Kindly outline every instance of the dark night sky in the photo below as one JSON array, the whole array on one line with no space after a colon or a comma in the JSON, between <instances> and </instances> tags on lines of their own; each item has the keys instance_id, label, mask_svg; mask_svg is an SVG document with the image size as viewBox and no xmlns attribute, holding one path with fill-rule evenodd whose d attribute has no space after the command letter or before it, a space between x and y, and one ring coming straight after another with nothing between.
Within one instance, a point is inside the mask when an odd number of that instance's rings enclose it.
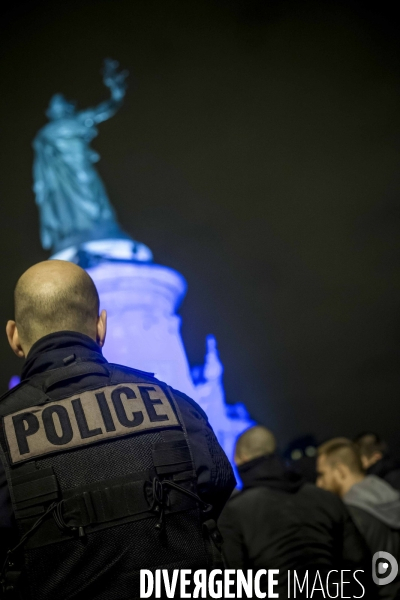
<instances>
[{"instance_id":1,"label":"dark night sky","mask_svg":"<svg viewBox=\"0 0 400 600\"><path fill-rule=\"evenodd\" d=\"M44 111L52 93L61 92L85 108L107 97L99 73L104 56L118 59L130 72L130 88L122 111L102 126L93 146L102 155L98 168L125 230L152 249L157 262L173 267L186 277L189 291L181 310L184 340L191 364L203 362L205 334L215 333L225 368L225 385L229 402L244 401L254 418L277 431L282 446L296 435L314 432L320 439L335 435L354 435L363 429L374 429L396 445L399 416L398 404L400 156L400 54L397 40L398 22L385 3L324 2L182 1L85 1L73 2L12 2L2 20L0 121L1 141L0 195L2 203L0 269L2 285L1 322L13 317L12 290L19 275L33 263L48 258L39 243L38 216L31 187L32 138L45 121ZM0 387L4 390L11 375L20 371L20 361L10 353L5 336L0 339L2 362Z\"/></svg>"}]
</instances>

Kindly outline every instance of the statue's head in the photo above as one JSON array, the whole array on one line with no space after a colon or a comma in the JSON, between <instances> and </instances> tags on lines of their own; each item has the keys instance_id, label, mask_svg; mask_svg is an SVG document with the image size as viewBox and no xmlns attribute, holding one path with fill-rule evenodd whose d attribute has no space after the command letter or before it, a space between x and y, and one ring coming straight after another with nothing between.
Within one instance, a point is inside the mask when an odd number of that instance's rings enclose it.
<instances>
[{"instance_id":1,"label":"statue's head","mask_svg":"<svg viewBox=\"0 0 400 600\"><path fill-rule=\"evenodd\" d=\"M74 114L75 110L75 103L67 100L65 98L62 94L56 94L51 98L46 114L50 120L54 120L68 117Z\"/></svg>"}]
</instances>

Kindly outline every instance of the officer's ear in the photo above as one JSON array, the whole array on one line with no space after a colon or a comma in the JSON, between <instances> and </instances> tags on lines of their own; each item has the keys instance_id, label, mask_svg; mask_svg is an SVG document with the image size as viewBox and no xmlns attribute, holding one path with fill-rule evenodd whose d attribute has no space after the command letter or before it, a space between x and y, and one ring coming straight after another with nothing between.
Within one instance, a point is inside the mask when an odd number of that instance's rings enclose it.
<instances>
[{"instance_id":1,"label":"officer's ear","mask_svg":"<svg viewBox=\"0 0 400 600\"><path fill-rule=\"evenodd\" d=\"M8 340L10 346L16 355L21 358L25 358L25 353L23 349L21 344L17 327L15 321L9 320L6 326L6 333Z\"/></svg>"},{"instance_id":2,"label":"officer's ear","mask_svg":"<svg viewBox=\"0 0 400 600\"><path fill-rule=\"evenodd\" d=\"M101 348L104 346L105 338L106 338L107 324L107 314L106 310L103 309L100 314L97 321L96 332L96 340L98 344Z\"/></svg>"}]
</instances>

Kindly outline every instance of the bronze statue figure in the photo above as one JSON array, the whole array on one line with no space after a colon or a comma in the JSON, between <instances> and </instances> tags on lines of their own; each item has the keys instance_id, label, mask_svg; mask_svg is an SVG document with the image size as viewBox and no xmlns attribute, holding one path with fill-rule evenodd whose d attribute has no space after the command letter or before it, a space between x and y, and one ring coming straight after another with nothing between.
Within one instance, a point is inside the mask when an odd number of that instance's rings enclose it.
<instances>
[{"instance_id":1,"label":"bronze statue figure","mask_svg":"<svg viewBox=\"0 0 400 600\"><path fill-rule=\"evenodd\" d=\"M126 89L126 71L118 71L118 62L108 59L104 63L103 82L110 89L111 95L109 99L101 103L96 107L78 111L74 102L67 101L62 94L57 94L52 97L47 112L49 121L38 133L33 142L35 157L33 171L34 183L33 187L40 213L41 239L43 247L54 252L92 240L111 239L131 239L120 228L103 183L94 165L101 157L90 147L90 143L97 134L97 124L112 117L122 104Z\"/></svg>"}]
</instances>

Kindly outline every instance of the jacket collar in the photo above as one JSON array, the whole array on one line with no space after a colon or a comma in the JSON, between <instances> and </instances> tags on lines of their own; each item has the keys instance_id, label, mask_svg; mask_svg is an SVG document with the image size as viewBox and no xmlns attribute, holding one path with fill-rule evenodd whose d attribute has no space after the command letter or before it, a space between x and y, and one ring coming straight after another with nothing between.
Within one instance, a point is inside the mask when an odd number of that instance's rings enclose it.
<instances>
[{"instance_id":1,"label":"jacket collar","mask_svg":"<svg viewBox=\"0 0 400 600\"><path fill-rule=\"evenodd\" d=\"M375 475L384 479L386 475L395 470L400 469L400 464L392 456L386 455L367 469L367 475Z\"/></svg>"},{"instance_id":2,"label":"jacket collar","mask_svg":"<svg viewBox=\"0 0 400 600\"><path fill-rule=\"evenodd\" d=\"M277 454L265 455L254 459L238 467L238 471L243 484L244 489L256 487L267 487L292 493L297 492L304 483L302 476L287 467L282 459Z\"/></svg>"},{"instance_id":3,"label":"jacket collar","mask_svg":"<svg viewBox=\"0 0 400 600\"><path fill-rule=\"evenodd\" d=\"M103 356L100 348L97 343L88 336L81 333L70 331L62 331L49 334L36 341L31 348L28 354L23 367L21 376L22 380L29 378L38 373L65 366L64 359L72 355L76 358L83 358L99 362L107 362Z\"/></svg>"}]
</instances>

